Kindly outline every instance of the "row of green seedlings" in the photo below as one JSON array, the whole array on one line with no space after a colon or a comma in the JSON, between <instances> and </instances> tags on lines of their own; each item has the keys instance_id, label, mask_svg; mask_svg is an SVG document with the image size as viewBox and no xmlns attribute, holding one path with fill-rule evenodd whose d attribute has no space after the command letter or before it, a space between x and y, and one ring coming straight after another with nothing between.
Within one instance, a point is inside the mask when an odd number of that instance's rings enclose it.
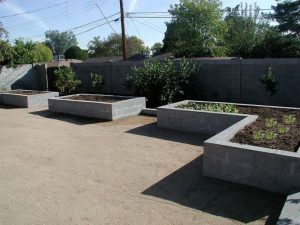
<instances>
[{"instance_id":1,"label":"row of green seedlings","mask_svg":"<svg viewBox=\"0 0 300 225\"><path fill-rule=\"evenodd\" d=\"M236 106L231 104L217 103L199 103L191 102L189 103L177 106L177 108L187 109L192 110L197 110L206 111L217 112L234 113L238 113L238 110Z\"/></svg>"},{"instance_id":2,"label":"row of green seedlings","mask_svg":"<svg viewBox=\"0 0 300 225\"><path fill-rule=\"evenodd\" d=\"M278 132L276 132L272 130L268 130L264 132L263 130L254 131L253 136L254 141L264 141L262 140L270 141L274 141L278 135L278 134L282 135L286 134L289 130L291 128L287 127L293 125L296 121L296 117L293 115L284 115L283 119L283 123L287 126L277 126L278 124L277 120L274 118L266 118L265 121L265 125L267 129L274 129L277 127L277 131Z\"/></svg>"}]
</instances>

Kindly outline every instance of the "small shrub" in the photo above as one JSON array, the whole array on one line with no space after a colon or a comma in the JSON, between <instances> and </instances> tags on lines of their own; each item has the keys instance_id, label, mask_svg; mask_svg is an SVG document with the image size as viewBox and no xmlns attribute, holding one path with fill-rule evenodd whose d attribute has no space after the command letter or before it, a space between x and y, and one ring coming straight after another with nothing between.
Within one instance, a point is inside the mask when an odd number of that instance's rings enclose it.
<instances>
[{"instance_id":1,"label":"small shrub","mask_svg":"<svg viewBox=\"0 0 300 225\"><path fill-rule=\"evenodd\" d=\"M192 86L192 82L197 70L197 66L194 62L185 59L180 61L178 66L173 59L167 59L163 61L145 62L144 67L134 67L131 73L127 79L127 83L129 88L133 88L136 92L137 95L145 96L147 98L149 106L156 106L174 102L187 98Z\"/></svg>"},{"instance_id":2,"label":"small shrub","mask_svg":"<svg viewBox=\"0 0 300 225\"><path fill-rule=\"evenodd\" d=\"M265 126L268 128L272 128L276 127L277 123L277 120L274 118L266 118L265 121Z\"/></svg>"},{"instance_id":3,"label":"small shrub","mask_svg":"<svg viewBox=\"0 0 300 225\"><path fill-rule=\"evenodd\" d=\"M269 67L268 71L265 75L261 76L260 80L263 84L264 85L266 90L269 92L270 92L271 96L272 96L278 91L277 86L278 86L278 82L275 77L272 71L272 69L273 68Z\"/></svg>"},{"instance_id":4,"label":"small shrub","mask_svg":"<svg viewBox=\"0 0 300 225\"><path fill-rule=\"evenodd\" d=\"M75 90L81 83L81 81L76 79L74 71L69 67L62 67L54 71L54 73L56 77L55 85L58 90L63 94L68 94Z\"/></svg>"},{"instance_id":5,"label":"small shrub","mask_svg":"<svg viewBox=\"0 0 300 225\"><path fill-rule=\"evenodd\" d=\"M293 115L284 115L283 120L283 122L287 125L291 125L295 123L296 121L296 117Z\"/></svg>"},{"instance_id":6,"label":"small shrub","mask_svg":"<svg viewBox=\"0 0 300 225\"><path fill-rule=\"evenodd\" d=\"M253 133L253 137L254 141L262 141L264 139L265 135L265 133L261 130L257 130L259 131L254 131Z\"/></svg>"},{"instance_id":7,"label":"small shrub","mask_svg":"<svg viewBox=\"0 0 300 225\"><path fill-rule=\"evenodd\" d=\"M281 134L286 134L288 132L289 128L287 127L281 126L283 127L279 127L278 129L278 133Z\"/></svg>"},{"instance_id":8,"label":"small shrub","mask_svg":"<svg viewBox=\"0 0 300 225\"><path fill-rule=\"evenodd\" d=\"M276 139L277 135L274 131L267 131L265 134L265 139L268 141L274 141Z\"/></svg>"},{"instance_id":9,"label":"small shrub","mask_svg":"<svg viewBox=\"0 0 300 225\"><path fill-rule=\"evenodd\" d=\"M92 87L97 91L101 91L102 88L104 84L104 80L102 75L94 73L91 73Z\"/></svg>"}]
</instances>

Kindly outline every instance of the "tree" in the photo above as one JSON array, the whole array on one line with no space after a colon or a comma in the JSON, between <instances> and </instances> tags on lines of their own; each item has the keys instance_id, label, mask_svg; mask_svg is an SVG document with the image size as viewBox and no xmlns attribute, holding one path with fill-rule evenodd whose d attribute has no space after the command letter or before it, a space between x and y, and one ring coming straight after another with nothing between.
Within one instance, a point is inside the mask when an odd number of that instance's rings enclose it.
<instances>
[{"instance_id":1,"label":"tree","mask_svg":"<svg viewBox=\"0 0 300 225\"><path fill-rule=\"evenodd\" d=\"M270 27L265 33L263 38L260 43L259 43L255 46L253 50L252 57L259 58L267 57L274 58L296 58L300 57L300 39L291 35L287 35L283 34L279 31L277 27Z\"/></svg>"},{"instance_id":2,"label":"tree","mask_svg":"<svg viewBox=\"0 0 300 225\"><path fill-rule=\"evenodd\" d=\"M219 0L180 0L179 4L172 5L169 11L173 18L170 23L167 23L167 30L163 41L164 45L164 50L168 50L173 52L178 56L185 56L189 57L198 56L224 56L226 51L224 43L224 36L226 29L225 23L222 19L221 4Z\"/></svg>"},{"instance_id":3,"label":"tree","mask_svg":"<svg viewBox=\"0 0 300 225\"><path fill-rule=\"evenodd\" d=\"M119 34L111 34L107 39L101 40L99 36L98 37L94 37L92 41L89 42L88 47L88 52L91 57L98 57L117 56L121 56L122 54L122 36ZM149 52L149 49L145 46L143 41L135 36L128 36L126 38L128 55L132 55L138 53L145 52Z\"/></svg>"},{"instance_id":4,"label":"tree","mask_svg":"<svg viewBox=\"0 0 300 225\"><path fill-rule=\"evenodd\" d=\"M96 36L98 37L94 37L88 44L88 55L91 57L101 57L106 55L106 50L103 42L100 38L100 36Z\"/></svg>"},{"instance_id":5,"label":"tree","mask_svg":"<svg viewBox=\"0 0 300 225\"><path fill-rule=\"evenodd\" d=\"M155 55L156 55L161 52L162 48L163 48L163 44L159 42L158 42L154 43L154 44L151 48L152 54Z\"/></svg>"},{"instance_id":6,"label":"tree","mask_svg":"<svg viewBox=\"0 0 300 225\"><path fill-rule=\"evenodd\" d=\"M260 9L255 5L253 7L246 4L244 9L242 5L238 5L234 8L227 8L227 14L225 20L227 27L227 32L225 36L225 40L228 51L228 56L237 56L247 58L252 57L253 50L262 40L266 31L270 28L266 20L259 18L260 13Z\"/></svg>"},{"instance_id":7,"label":"tree","mask_svg":"<svg viewBox=\"0 0 300 225\"><path fill-rule=\"evenodd\" d=\"M34 51L35 50L34 47L35 46L33 42L31 41L25 40L21 38L15 40L14 50L16 54L13 60L14 65L15 64L30 64L35 62Z\"/></svg>"},{"instance_id":8,"label":"tree","mask_svg":"<svg viewBox=\"0 0 300 225\"><path fill-rule=\"evenodd\" d=\"M15 55L15 52L13 48L8 41L4 41L0 40L0 50L1 48L0 55L0 64L3 65L12 65L13 63L13 59Z\"/></svg>"},{"instance_id":9,"label":"tree","mask_svg":"<svg viewBox=\"0 0 300 225\"><path fill-rule=\"evenodd\" d=\"M2 37L7 37L8 33L5 28L4 28L2 23L0 21L0 39L4 38ZM0 3L4 2L6 0L0 0Z\"/></svg>"},{"instance_id":10,"label":"tree","mask_svg":"<svg viewBox=\"0 0 300 225\"><path fill-rule=\"evenodd\" d=\"M61 33L57 30L50 30L45 33L46 39L45 43L53 52L53 54L60 55L61 55L69 48L77 45L77 41L75 36L72 31L61 32Z\"/></svg>"},{"instance_id":11,"label":"tree","mask_svg":"<svg viewBox=\"0 0 300 225\"><path fill-rule=\"evenodd\" d=\"M85 60L87 57L87 53L79 47L77 46L73 46L68 49L67 50L65 53L65 58L68 59L74 59Z\"/></svg>"},{"instance_id":12,"label":"tree","mask_svg":"<svg viewBox=\"0 0 300 225\"><path fill-rule=\"evenodd\" d=\"M0 39L1 39L8 36L8 33L5 28L4 28L2 23L0 21Z\"/></svg>"},{"instance_id":13,"label":"tree","mask_svg":"<svg viewBox=\"0 0 300 225\"><path fill-rule=\"evenodd\" d=\"M272 6L274 12L271 16L276 20L278 24L278 28L281 32L293 35L298 36L300 35L300 16L299 18L300 10L300 0L294 0L296 1L289 0L285 0L283 1L279 0L279 2L276 6Z\"/></svg>"},{"instance_id":14,"label":"tree","mask_svg":"<svg viewBox=\"0 0 300 225\"><path fill-rule=\"evenodd\" d=\"M38 43L34 45L33 54L34 62L47 62L52 61L53 57L53 54L50 48L49 48L45 45L41 43Z\"/></svg>"}]
</instances>

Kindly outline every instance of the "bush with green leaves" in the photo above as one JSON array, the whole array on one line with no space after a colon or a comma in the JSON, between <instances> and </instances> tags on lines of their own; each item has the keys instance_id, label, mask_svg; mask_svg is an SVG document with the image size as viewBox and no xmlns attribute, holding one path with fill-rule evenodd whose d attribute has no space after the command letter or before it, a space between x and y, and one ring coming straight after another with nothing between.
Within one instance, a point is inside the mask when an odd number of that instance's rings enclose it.
<instances>
[{"instance_id":1,"label":"bush with green leaves","mask_svg":"<svg viewBox=\"0 0 300 225\"><path fill-rule=\"evenodd\" d=\"M55 77L55 87L59 90L61 94L69 94L77 88L81 83L81 81L76 79L76 77L74 71L69 67L61 67L54 71Z\"/></svg>"},{"instance_id":2,"label":"bush with green leaves","mask_svg":"<svg viewBox=\"0 0 300 225\"><path fill-rule=\"evenodd\" d=\"M10 44L9 42L0 40L0 50L1 48L0 55L0 64L3 65L9 65L13 64L13 59L15 55L15 52L13 48Z\"/></svg>"},{"instance_id":3,"label":"bush with green leaves","mask_svg":"<svg viewBox=\"0 0 300 225\"><path fill-rule=\"evenodd\" d=\"M272 96L278 91L277 86L278 86L278 82L275 77L274 75L271 67L269 67L268 71L265 75L261 76L260 81L261 79L262 84L264 85L266 90L269 92L270 92L271 96Z\"/></svg>"},{"instance_id":4,"label":"bush with green leaves","mask_svg":"<svg viewBox=\"0 0 300 225\"><path fill-rule=\"evenodd\" d=\"M96 91L101 91L104 84L104 80L102 75L95 73L91 73L92 86L95 90Z\"/></svg>"},{"instance_id":5,"label":"bush with green leaves","mask_svg":"<svg viewBox=\"0 0 300 225\"><path fill-rule=\"evenodd\" d=\"M133 88L136 92L137 95L145 96L148 100L148 106L156 106L170 103L187 98L191 95L192 86L192 82L194 78L197 71L197 64L193 61L184 59L177 63L176 61L171 59L167 59L163 61L145 62L143 67L134 67L131 73L128 77L127 81L129 88Z\"/></svg>"},{"instance_id":6,"label":"bush with green leaves","mask_svg":"<svg viewBox=\"0 0 300 225\"><path fill-rule=\"evenodd\" d=\"M76 46L71 46L73 47L68 48L64 54L66 59L73 59L84 60L88 58L88 56L87 51L82 50L80 47Z\"/></svg>"}]
</instances>

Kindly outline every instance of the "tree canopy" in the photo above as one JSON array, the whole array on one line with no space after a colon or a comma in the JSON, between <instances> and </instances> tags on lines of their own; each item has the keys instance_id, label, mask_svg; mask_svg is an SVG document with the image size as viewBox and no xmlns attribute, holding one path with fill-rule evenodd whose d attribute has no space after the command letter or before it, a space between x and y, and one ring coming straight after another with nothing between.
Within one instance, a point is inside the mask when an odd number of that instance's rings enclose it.
<instances>
[{"instance_id":1,"label":"tree canopy","mask_svg":"<svg viewBox=\"0 0 300 225\"><path fill-rule=\"evenodd\" d=\"M60 55L64 54L67 49L78 44L75 36L72 31L60 32L57 30L50 30L45 33L46 39L45 43L53 52L53 54Z\"/></svg>"},{"instance_id":2,"label":"tree canopy","mask_svg":"<svg viewBox=\"0 0 300 225\"><path fill-rule=\"evenodd\" d=\"M99 36L93 38L88 44L88 53L90 57L101 57L114 56L118 56L122 55L122 36L119 34L111 34L107 39L101 40ZM149 49L145 46L143 41L135 36L127 36L126 38L128 55L132 55L138 53L149 52Z\"/></svg>"},{"instance_id":3,"label":"tree canopy","mask_svg":"<svg viewBox=\"0 0 300 225\"><path fill-rule=\"evenodd\" d=\"M222 19L221 4L219 0L180 0L179 4L172 5L169 12L173 17L171 22L167 23L167 29L164 40L164 49L172 51L178 56L185 56L189 57L196 56L221 56L225 55L224 35L226 28L224 21Z\"/></svg>"},{"instance_id":4,"label":"tree canopy","mask_svg":"<svg viewBox=\"0 0 300 225\"><path fill-rule=\"evenodd\" d=\"M300 35L300 0L294 0L296 1L288 0L279 0L279 2L277 5L272 7L274 11L273 15L272 13L273 18L277 21L278 25L278 29L282 32L293 35L298 36Z\"/></svg>"},{"instance_id":5,"label":"tree canopy","mask_svg":"<svg viewBox=\"0 0 300 225\"><path fill-rule=\"evenodd\" d=\"M156 42L156 44L155 42L151 48L152 54L155 55L156 55L162 51L163 45L161 42Z\"/></svg>"},{"instance_id":6,"label":"tree canopy","mask_svg":"<svg viewBox=\"0 0 300 225\"><path fill-rule=\"evenodd\" d=\"M77 46L73 46L68 49L67 50L65 53L65 58L68 59L74 59L85 60L88 56L87 57L87 52L81 49L81 48Z\"/></svg>"}]
</instances>

